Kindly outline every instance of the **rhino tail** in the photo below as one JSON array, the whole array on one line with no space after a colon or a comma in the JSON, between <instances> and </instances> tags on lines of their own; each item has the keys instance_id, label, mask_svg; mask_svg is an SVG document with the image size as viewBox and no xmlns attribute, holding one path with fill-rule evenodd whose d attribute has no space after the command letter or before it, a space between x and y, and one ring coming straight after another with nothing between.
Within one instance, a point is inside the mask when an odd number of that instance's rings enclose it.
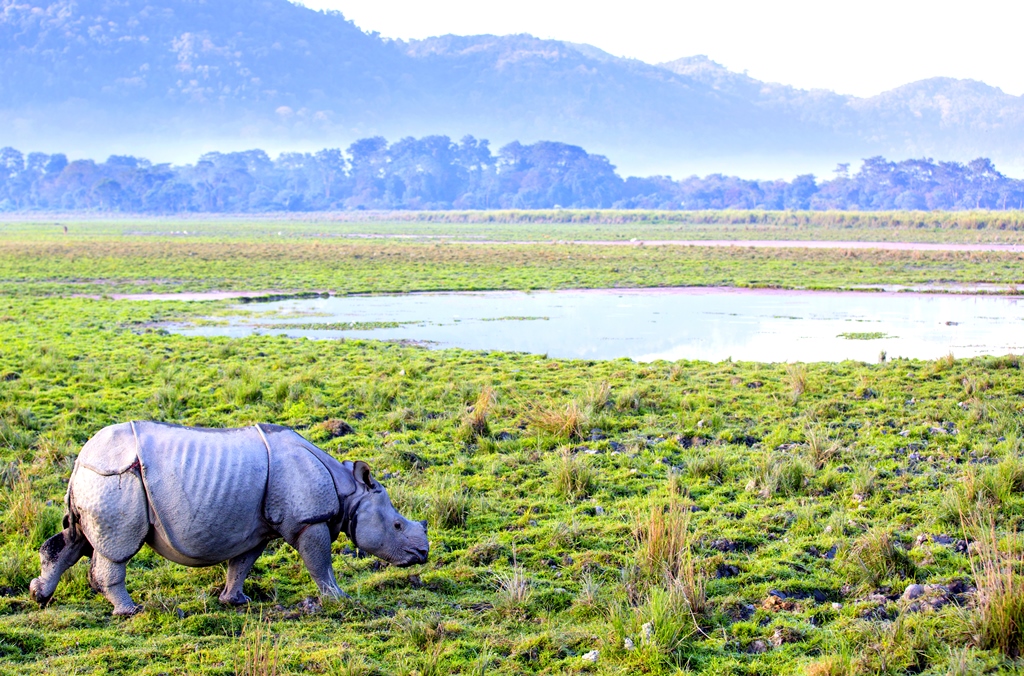
<instances>
[{"instance_id":1,"label":"rhino tail","mask_svg":"<svg viewBox=\"0 0 1024 676\"><path fill-rule=\"evenodd\" d=\"M65 513L63 519L63 527L70 537L76 542L86 539L84 533L81 527L81 519L80 514L74 502L73 492L70 483L65 496Z\"/></svg>"}]
</instances>

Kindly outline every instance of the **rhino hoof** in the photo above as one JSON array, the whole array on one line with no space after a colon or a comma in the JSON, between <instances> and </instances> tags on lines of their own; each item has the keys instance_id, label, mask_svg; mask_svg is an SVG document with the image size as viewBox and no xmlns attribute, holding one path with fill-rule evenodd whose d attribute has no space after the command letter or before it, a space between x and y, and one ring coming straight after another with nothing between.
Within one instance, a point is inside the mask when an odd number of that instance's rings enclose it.
<instances>
[{"instance_id":1,"label":"rhino hoof","mask_svg":"<svg viewBox=\"0 0 1024 676\"><path fill-rule=\"evenodd\" d=\"M30 582L29 589L29 593L30 599L36 601L41 608L45 608L53 597L51 596L44 596L39 593L39 589L42 584L39 578L35 578Z\"/></svg>"},{"instance_id":2,"label":"rhino hoof","mask_svg":"<svg viewBox=\"0 0 1024 676\"><path fill-rule=\"evenodd\" d=\"M138 604L132 604L134 605L116 608L113 612L113 616L125 617L129 617L137 614L143 611L143 606Z\"/></svg>"},{"instance_id":3,"label":"rhino hoof","mask_svg":"<svg viewBox=\"0 0 1024 676\"><path fill-rule=\"evenodd\" d=\"M230 596L223 594L219 595L219 600L222 604L238 606L245 605L251 602L251 598L240 592L234 595Z\"/></svg>"}]
</instances>

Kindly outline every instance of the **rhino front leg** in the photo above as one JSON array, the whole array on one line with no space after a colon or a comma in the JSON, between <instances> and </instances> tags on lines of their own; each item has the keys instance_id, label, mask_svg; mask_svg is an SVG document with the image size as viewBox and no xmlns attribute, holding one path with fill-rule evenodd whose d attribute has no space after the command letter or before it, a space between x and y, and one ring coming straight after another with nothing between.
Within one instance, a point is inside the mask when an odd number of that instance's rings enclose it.
<instances>
[{"instance_id":1,"label":"rhino front leg","mask_svg":"<svg viewBox=\"0 0 1024 676\"><path fill-rule=\"evenodd\" d=\"M299 535L296 542L296 548L299 552L309 572L316 583L321 596L337 599L342 597L349 598L338 586L333 572L331 554L331 546L332 540L328 525L323 523L309 525Z\"/></svg>"},{"instance_id":2,"label":"rhino front leg","mask_svg":"<svg viewBox=\"0 0 1024 676\"><path fill-rule=\"evenodd\" d=\"M267 545L266 540L250 551L233 558L228 561L226 584L225 588L219 597L221 603L232 605L243 605L249 603L251 599L243 593L243 585L252 567Z\"/></svg>"},{"instance_id":3,"label":"rhino front leg","mask_svg":"<svg viewBox=\"0 0 1024 676\"><path fill-rule=\"evenodd\" d=\"M82 557L91 554L92 547L80 532L72 528L68 528L47 540L40 549L41 573L39 577L32 580L29 587L30 597L43 608L49 603L62 575Z\"/></svg>"},{"instance_id":4,"label":"rhino front leg","mask_svg":"<svg viewBox=\"0 0 1024 676\"><path fill-rule=\"evenodd\" d=\"M142 606L135 604L128 593L125 585L126 569L126 562L117 563L105 557L98 552L94 552L90 572L90 582L93 588L104 595L114 606L113 614L117 616L128 616L136 614L142 610Z\"/></svg>"}]
</instances>

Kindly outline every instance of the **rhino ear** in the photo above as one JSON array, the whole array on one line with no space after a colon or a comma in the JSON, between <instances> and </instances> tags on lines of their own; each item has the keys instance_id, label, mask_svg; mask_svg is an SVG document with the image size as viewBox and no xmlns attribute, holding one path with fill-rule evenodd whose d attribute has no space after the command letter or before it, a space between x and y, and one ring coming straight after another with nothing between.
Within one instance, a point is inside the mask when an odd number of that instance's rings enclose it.
<instances>
[{"instance_id":1,"label":"rhino ear","mask_svg":"<svg viewBox=\"0 0 1024 676\"><path fill-rule=\"evenodd\" d=\"M375 490L379 484L373 479L370 468L367 463L360 461L356 461L353 466L353 475L357 485L363 485L368 490Z\"/></svg>"}]
</instances>

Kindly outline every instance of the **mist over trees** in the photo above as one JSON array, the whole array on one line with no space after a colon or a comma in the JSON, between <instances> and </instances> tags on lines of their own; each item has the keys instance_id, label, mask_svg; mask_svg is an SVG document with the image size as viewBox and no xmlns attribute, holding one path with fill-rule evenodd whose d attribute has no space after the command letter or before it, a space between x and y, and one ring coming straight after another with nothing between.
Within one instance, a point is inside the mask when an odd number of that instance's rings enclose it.
<instances>
[{"instance_id":1,"label":"mist over trees","mask_svg":"<svg viewBox=\"0 0 1024 676\"><path fill-rule=\"evenodd\" d=\"M69 161L64 154L24 153L9 147L0 149L0 211L78 211L169 214L180 213L251 213L288 211L588 208L693 210L702 209L921 210L1016 209L1024 207L1024 181L1005 177L984 157L965 164L924 159L893 162L872 156L852 175L848 165L839 165L832 179L820 181L808 173L789 181L755 181L719 174L675 180L666 176L621 178L607 158L564 143L544 141L526 145L513 141L493 153L488 142L468 135L456 143L445 135L407 138L391 143L381 137L359 139L345 150L328 148L315 153L283 153L273 160L263 150L203 154L195 164L174 166L129 156L110 156L104 163L86 159Z\"/></svg>"}]
</instances>

